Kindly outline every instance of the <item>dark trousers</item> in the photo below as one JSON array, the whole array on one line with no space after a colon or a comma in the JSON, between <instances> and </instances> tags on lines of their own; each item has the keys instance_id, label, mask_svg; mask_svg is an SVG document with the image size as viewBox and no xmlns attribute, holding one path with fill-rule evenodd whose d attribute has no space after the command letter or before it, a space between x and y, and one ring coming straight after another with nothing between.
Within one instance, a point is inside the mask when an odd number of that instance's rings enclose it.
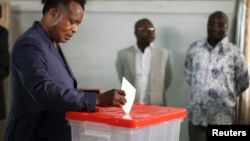
<instances>
[{"instance_id":1,"label":"dark trousers","mask_svg":"<svg viewBox=\"0 0 250 141\"><path fill-rule=\"evenodd\" d=\"M193 125L192 122L191 123L189 120L188 125L189 141L207 141L207 127L199 125Z\"/></svg>"}]
</instances>

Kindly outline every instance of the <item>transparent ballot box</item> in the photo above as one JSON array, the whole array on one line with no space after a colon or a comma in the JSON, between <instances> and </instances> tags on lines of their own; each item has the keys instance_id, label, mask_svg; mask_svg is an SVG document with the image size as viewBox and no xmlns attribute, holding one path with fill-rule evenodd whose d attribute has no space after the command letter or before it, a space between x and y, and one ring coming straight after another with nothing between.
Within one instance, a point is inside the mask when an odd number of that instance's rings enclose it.
<instances>
[{"instance_id":1,"label":"transparent ballot box","mask_svg":"<svg viewBox=\"0 0 250 141\"><path fill-rule=\"evenodd\" d=\"M95 112L91 113L83 112L75 112L71 111L66 113L66 117L71 127L72 137L72 141L179 141L179 135L181 123L186 115L186 109L178 107L168 107L149 105L133 104L130 114L125 114L122 108L114 107L97 107Z\"/></svg>"}]
</instances>

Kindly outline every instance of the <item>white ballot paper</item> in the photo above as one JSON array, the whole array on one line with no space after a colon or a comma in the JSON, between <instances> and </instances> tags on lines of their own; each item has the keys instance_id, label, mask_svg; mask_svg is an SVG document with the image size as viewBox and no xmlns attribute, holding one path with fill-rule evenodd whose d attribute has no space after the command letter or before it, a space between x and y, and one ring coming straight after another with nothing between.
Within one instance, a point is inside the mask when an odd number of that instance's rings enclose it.
<instances>
[{"instance_id":1,"label":"white ballot paper","mask_svg":"<svg viewBox=\"0 0 250 141\"><path fill-rule=\"evenodd\" d=\"M129 114L134 102L136 90L125 77L123 77L122 82L122 84L121 89L125 91L126 95L125 97L127 101L126 104L122 106L122 108L126 114Z\"/></svg>"}]
</instances>

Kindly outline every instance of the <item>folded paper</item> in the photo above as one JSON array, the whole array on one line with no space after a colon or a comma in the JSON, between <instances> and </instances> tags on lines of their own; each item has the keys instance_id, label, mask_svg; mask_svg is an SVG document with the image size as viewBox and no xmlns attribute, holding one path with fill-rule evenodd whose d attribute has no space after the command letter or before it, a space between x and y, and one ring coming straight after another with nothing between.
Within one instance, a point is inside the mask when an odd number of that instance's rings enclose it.
<instances>
[{"instance_id":1,"label":"folded paper","mask_svg":"<svg viewBox=\"0 0 250 141\"><path fill-rule=\"evenodd\" d=\"M131 84L125 77L123 77L122 82L122 84L121 89L125 91L126 95L125 97L127 101L125 105L122 106L122 108L126 114L129 114L133 105L135 97L136 90L134 86L132 85Z\"/></svg>"}]
</instances>

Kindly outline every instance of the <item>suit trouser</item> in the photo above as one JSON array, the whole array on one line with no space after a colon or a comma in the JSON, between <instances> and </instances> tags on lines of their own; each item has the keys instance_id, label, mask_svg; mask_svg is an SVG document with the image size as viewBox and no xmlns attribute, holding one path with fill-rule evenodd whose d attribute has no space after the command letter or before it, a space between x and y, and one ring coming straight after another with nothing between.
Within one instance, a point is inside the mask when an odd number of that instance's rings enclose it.
<instances>
[{"instance_id":1,"label":"suit trouser","mask_svg":"<svg viewBox=\"0 0 250 141\"><path fill-rule=\"evenodd\" d=\"M189 141L207 141L207 127L199 125L193 125L192 122L191 123L189 120L188 125Z\"/></svg>"}]
</instances>

